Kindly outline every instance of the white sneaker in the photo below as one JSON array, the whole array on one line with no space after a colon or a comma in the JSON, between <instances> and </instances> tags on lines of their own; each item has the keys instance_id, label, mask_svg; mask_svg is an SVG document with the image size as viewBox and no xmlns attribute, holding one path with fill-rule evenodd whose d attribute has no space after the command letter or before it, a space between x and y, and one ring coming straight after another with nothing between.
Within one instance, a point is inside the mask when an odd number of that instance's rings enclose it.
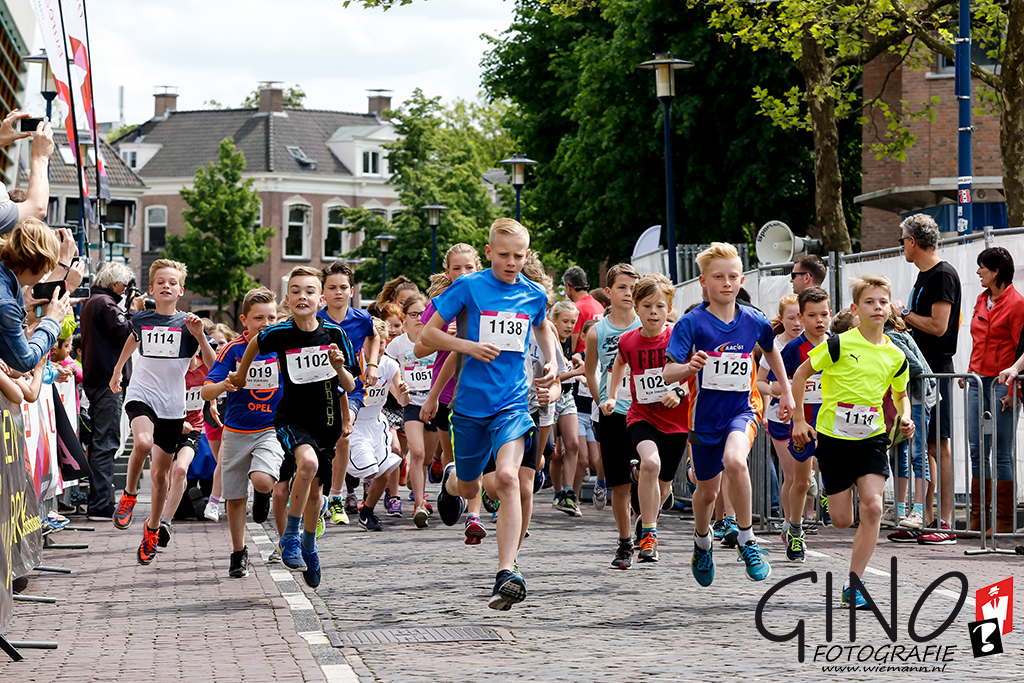
<instances>
[{"instance_id":1,"label":"white sneaker","mask_svg":"<svg viewBox=\"0 0 1024 683\"><path fill-rule=\"evenodd\" d=\"M818 485L817 478L812 475L806 497L811 500L817 500L818 496Z\"/></svg>"},{"instance_id":2,"label":"white sneaker","mask_svg":"<svg viewBox=\"0 0 1024 683\"><path fill-rule=\"evenodd\" d=\"M881 526L888 527L896 527L896 505L887 505L885 506L881 520Z\"/></svg>"},{"instance_id":3,"label":"white sneaker","mask_svg":"<svg viewBox=\"0 0 1024 683\"><path fill-rule=\"evenodd\" d=\"M605 506L607 498L607 493L605 488L595 486L593 494L593 501L594 507L598 510L602 510Z\"/></svg>"},{"instance_id":4,"label":"white sneaker","mask_svg":"<svg viewBox=\"0 0 1024 683\"><path fill-rule=\"evenodd\" d=\"M919 529L924 527L923 517L920 512L914 511L899 521L901 527Z\"/></svg>"},{"instance_id":5,"label":"white sneaker","mask_svg":"<svg viewBox=\"0 0 1024 683\"><path fill-rule=\"evenodd\" d=\"M204 516L208 521L219 522L219 505L212 501L208 501L204 511Z\"/></svg>"}]
</instances>

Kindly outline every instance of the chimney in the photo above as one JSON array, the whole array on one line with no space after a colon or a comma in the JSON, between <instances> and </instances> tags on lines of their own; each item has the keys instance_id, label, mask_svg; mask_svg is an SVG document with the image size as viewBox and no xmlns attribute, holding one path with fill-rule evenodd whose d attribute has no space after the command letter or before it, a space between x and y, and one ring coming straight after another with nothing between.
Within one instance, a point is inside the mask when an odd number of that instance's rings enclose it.
<instances>
[{"instance_id":1,"label":"chimney","mask_svg":"<svg viewBox=\"0 0 1024 683\"><path fill-rule=\"evenodd\" d=\"M167 112L176 110L176 102L178 94L176 92L176 86L157 86L157 91L154 95L155 101L155 118L166 118Z\"/></svg>"},{"instance_id":2,"label":"chimney","mask_svg":"<svg viewBox=\"0 0 1024 683\"><path fill-rule=\"evenodd\" d=\"M262 82L259 88L259 113L264 114L269 114L277 112L283 112L283 90L280 86L280 82Z\"/></svg>"},{"instance_id":3,"label":"chimney","mask_svg":"<svg viewBox=\"0 0 1024 683\"><path fill-rule=\"evenodd\" d=\"M391 108L391 101L390 90L376 89L368 90L368 112L378 117L384 122L390 119L383 113Z\"/></svg>"}]
</instances>

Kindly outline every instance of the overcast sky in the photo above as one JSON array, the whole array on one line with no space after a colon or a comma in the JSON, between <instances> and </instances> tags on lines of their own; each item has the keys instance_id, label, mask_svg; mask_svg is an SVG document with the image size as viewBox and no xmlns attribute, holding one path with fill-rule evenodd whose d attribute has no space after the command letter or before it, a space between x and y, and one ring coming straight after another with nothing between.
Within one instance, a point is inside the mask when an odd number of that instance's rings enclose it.
<instances>
[{"instance_id":1,"label":"overcast sky","mask_svg":"<svg viewBox=\"0 0 1024 683\"><path fill-rule=\"evenodd\" d=\"M261 80L283 81L286 87L299 84L307 94L306 107L361 112L367 110L366 89L391 88L396 106L418 86L429 96L473 98L480 89L480 62L486 47L481 34L497 35L511 24L514 0L416 0L414 4L385 11L342 7L341 0L303 0L294 3L266 0L90 0L87 5L98 121L118 121L118 87L123 85L126 123L139 123L152 117L155 85L177 86L179 110L198 109L211 99L236 107ZM43 101L35 95L39 77L33 69L28 80L30 109ZM36 35L37 52L42 38Z\"/></svg>"}]
</instances>

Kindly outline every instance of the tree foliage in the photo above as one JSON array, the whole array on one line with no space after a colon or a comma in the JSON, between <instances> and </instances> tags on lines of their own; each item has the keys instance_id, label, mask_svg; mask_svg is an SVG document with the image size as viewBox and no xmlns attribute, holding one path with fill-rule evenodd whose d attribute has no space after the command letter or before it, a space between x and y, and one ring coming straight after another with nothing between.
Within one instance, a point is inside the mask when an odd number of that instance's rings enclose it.
<instances>
[{"instance_id":1,"label":"tree foliage","mask_svg":"<svg viewBox=\"0 0 1024 683\"><path fill-rule=\"evenodd\" d=\"M241 180L246 164L243 152L236 150L232 138L222 140L219 149L219 160L197 169L192 190L184 188L179 192L189 208L183 211L185 222L185 236L167 235L166 257L186 263L189 272L185 287L216 302L219 317L223 314L226 304L240 300L256 283L246 270L262 263L270 256L270 250L265 243L276 234L272 227L254 227L259 214L260 200L258 192L253 187L253 179Z\"/></svg>"}]
</instances>

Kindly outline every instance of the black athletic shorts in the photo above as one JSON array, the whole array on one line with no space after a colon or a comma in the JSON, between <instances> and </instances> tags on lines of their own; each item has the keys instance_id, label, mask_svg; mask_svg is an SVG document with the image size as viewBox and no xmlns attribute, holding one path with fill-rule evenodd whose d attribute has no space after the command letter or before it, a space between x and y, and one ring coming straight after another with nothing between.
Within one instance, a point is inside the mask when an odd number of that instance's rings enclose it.
<instances>
[{"instance_id":1,"label":"black athletic shorts","mask_svg":"<svg viewBox=\"0 0 1024 683\"><path fill-rule=\"evenodd\" d=\"M191 448L195 454L198 450L199 443L203 434L202 430L194 429L188 433L180 435L175 451L174 450L175 455L184 448Z\"/></svg>"},{"instance_id":2,"label":"black athletic shorts","mask_svg":"<svg viewBox=\"0 0 1024 683\"><path fill-rule=\"evenodd\" d=\"M419 422L424 425L424 430L430 432L436 432L437 428L433 419L427 422L423 422L420 417L421 406L418 406L411 403L403 407L403 424L409 422Z\"/></svg>"},{"instance_id":3,"label":"black athletic shorts","mask_svg":"<svg viewBox=\"0 0 1024 683\"><path fill-rule=\"evenodd\" d=\"M277 437L283 448L285 455L282 464L278 481L289 481L296 472L295 449L300 445L305 444L311 446L317 454L318 466L315 476L323 483L331 481L333 460L335 455L336 444L341 435L341 429L315 429L303 425L289 424L283 424L275 422L275 428Z\"/></svg>"},{"instance_id":4,"label":"black athletic shorts","mask_svg":"<svg viewBox=\"0 0 1024 683\"><path fill-rule=\"evenodd\" d=\"M661 463L659 480L665 482L673 482L686 450L688 433L664 433L646 421L639 421L628 426L628 432L635 448L643 441L653 441L657 447Z\"/></svg>"},{"instance_id":5,"label":"black athletic shorts","mask_svg":"<svg viewBox=\"0 0 1024 683\"><path fill-rule=\"evenodd\" d=\"M859 477L869 474L878 474L888 479L890 475L888 452L888 437L884 434L861 440L851 440L835 438L818 432L815 451L826 494L838 494L854 486Z\"/></svg>"},{"instance_id":6,"label":"black athletic shorts","mask_svg":"<svg viewBox=\"0 0 1024 683\"><path fill-rule=\"evenodd\" d=\"M600 434L601 456L605 471L605 477L608 487L630 484L631 460L639 460L638 456L626 424L626 416L618 413L607 415L602 414L600 421Z\"/></svg>"},{"instance_id":7,"label":"black athletic shorts","mask_svg":"<svg viewBox=\"0 0 1024 683\"><path fill-rule=\"evenodd\" d=\"M450 432L450 407L443 403L439 402L435 416L433 421L437 428L445 432Z\"/></svg>"},{"instance_id":8,"label":"black athletic shorts","mask_svg":"<svg viewBox=\"0 0 1024 683\"><path fill-rule=\"evenodd\" d=\"M123 407L131 422L138 417L144 417L150 420L154 426L153 439L154 445L169 454L175 454L177 450L177 445L182 435L184 417L177 419L170 419L158 418L150 406L140 401L130 401Z\"/></svg>"}]
</instances>

